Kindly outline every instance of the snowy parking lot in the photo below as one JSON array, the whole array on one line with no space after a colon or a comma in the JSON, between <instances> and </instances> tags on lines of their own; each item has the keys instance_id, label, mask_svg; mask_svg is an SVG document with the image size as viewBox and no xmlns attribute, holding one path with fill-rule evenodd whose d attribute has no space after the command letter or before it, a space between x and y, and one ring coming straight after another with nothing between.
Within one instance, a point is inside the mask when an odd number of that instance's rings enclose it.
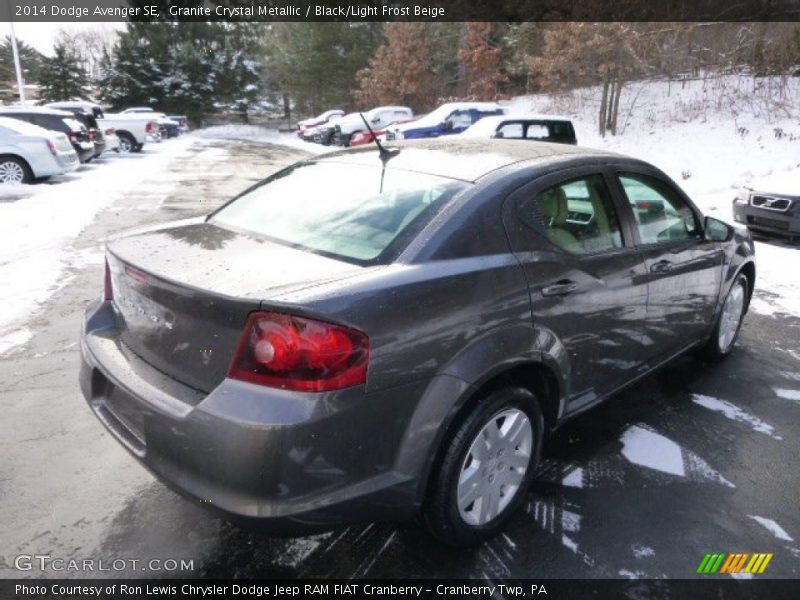
<instances>
[{"instance_id":1,"label":"snowy parking lot","mask_svg":"<svg viewBox=\"0 0 800 600\"><path fill-rule=\"evenodd\" d=\"M478 549L454 550L440 547L412 524L373 524L304 538L276 539L229 523L169 491L142 468L98 424L79 392L77 338L84 306L102 291L103 241L123 229L203 214L266 174L305 155L297 140L242 127L190 135L146 148L143 155L107 158L57 182L4 191L0 201L0 293L6 307L0 316L0 400L5 415L0 424L0 511L7 556L0 556L0 575L18 576L11 563L17 554L46 554L68 558L184 559L193 561L190 576L225 577L539 577L691 577L706 552L773 552L769 576L800 577L800 469L796 459L800 451L800 271L795 266L800 248L772 239L757 243L758 277L754 304L742 330L738 349L723 364L710 366L686 356L597 409L570 422L546 444L538 480L524 508L501 535ZM734 182L765 173L773 156L785 156L789 141L743 136L724 128L705 127L704 147L680 145L693 125L650 133L645 127L608 142L593 138L588 125L577 120L579 140L649 159L680 181L703 209L728 220ZM788 157L771 168L792 169ZM30 572L34 576L64 576L70 573ZM691 176L681 181L681 172L696 164ZM132 569L116 575L137 575Z\"/></svg>"}]
</instances>

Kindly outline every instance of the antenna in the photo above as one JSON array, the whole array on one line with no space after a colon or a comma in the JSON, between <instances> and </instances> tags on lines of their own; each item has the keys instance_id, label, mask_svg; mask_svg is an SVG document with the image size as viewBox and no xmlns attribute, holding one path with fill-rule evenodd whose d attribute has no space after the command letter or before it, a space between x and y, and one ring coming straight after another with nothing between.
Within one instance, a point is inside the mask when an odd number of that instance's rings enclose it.
<instances>
[{"instance_id":1,"label":"antenna","mask_svg":"<svg viewBox=\"0 0 800 600\"><path fill-rule=\"evenodd\" d=\"M363 113L359 112L361 118L371 135L379 150L380 159L385 165L388 160L397 155L401 151L397 148L385 148L372 130L368 122Z\"/></svg>"}]
</instances>

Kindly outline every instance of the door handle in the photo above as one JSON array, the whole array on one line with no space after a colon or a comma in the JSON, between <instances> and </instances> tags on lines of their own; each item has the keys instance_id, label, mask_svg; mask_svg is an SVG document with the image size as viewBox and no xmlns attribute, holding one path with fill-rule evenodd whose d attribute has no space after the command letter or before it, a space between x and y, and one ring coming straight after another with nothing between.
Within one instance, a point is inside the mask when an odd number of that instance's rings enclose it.
<instances>
[{"instance_id":1,"label":"door handle","mask_svg":"<svg viewBox=\"0 0 800 600\"><path fill-rule=\"evenodd\" d=\"M563 296L574 292L578 290L578 284L570 280L565 279L544 287L540 290L543 296Z\"/></svg>"},{"instance_id":2,"label":"door handle","mask_svg":"<svg viewBox=\"0 0 800 600\"><path fill-rule=\"evenodd\" d=\"M650 270L653 273L665 273L671 271L673 267L673 263L671 261L663 259L651 265Z\"/></svg>"}]
</instances>

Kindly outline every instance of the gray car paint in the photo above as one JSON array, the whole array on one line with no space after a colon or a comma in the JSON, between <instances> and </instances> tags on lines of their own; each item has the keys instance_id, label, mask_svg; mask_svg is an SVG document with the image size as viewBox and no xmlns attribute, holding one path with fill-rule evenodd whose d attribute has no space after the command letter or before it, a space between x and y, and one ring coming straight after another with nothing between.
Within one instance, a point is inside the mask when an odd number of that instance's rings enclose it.
<instances>
[{"instance_id":1,"label":"gray car paint","mask_svg":"<svg viewBox=\"0 0 800 600\"><path fill-rule=\"evenodd\" d=\"M131 302L96 302L89 306L82 343L81 386L93 410L114 435L155 474L184 494L237 516L259 517L271 527L293 531L363 520L401 518L415 513L423 499L428 475L451 427L487 385L510 379L530 384L539 397L549 429L598 402L709 336L722 300L738 272L753 268L752 242L739 232L730 242L696 241L712 250L716 267L701 261L703 320L650 320L648 263L675 252L673 247L643 248L630 233L632 217L614 188L621 220L633 245L603 260L568 257L541 236L529 235L522 246L512 212L514 194L535 189L577 171L610 173L612 169L638 170L669 179L643 162L602 152L561 145L511 141L471 142L447 140L394 144L403 149L388 168L434 172L476 183L451 201L385 264L356 265L277 245L250 233L225 229L213 223L181 223L115 240L107 247L115 288ZM360 329L371 338L367 385L326 393L290 392L227 379L224 375L249 312L258 308L314 317ZM541 297L540 288L566 275L582 278L582 292L559 300ZM377 152L368 146L313 160L378 162ZM674 327L671 338L648 354L641 353L647 328ZM623 344L607 356L617 363L606 365L593 358L605 339ZM587 347L569 340L584 328L591 339ZM586 315L594 298L605 308Z\"/></svg>"}]
</instances>

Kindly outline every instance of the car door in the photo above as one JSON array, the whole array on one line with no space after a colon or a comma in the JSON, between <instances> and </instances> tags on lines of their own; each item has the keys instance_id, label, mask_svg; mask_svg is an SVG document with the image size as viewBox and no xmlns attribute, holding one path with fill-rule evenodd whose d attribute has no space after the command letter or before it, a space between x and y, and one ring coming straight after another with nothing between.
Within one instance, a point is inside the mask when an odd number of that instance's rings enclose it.
<instances>
[{"instance_id":1,"label":"car door","mask_svg":"<svg viewBox=\"0 0 800 600\"><path fill-rule=\"evenodd\" d=\"M621 219L606 177L597 166L569 170L536 179L511 194L504 205L504 220L513 250L525 271L531 299L533 321L538 335L550 340L555 352L566 358L568 365L568 411L577 410L592 403L644 371L643 334L647 304L647 285L644 281L645 265Z\"/></svg>"},{"instance_id":2,"label":"car door","mask_svg":"<svg viewBox=\"0 0 800 600\"><path fill-rule=\"evenodd\" d=\"M475 111L467 109L462 109L460 110L456 110L450 114L444 122L444 127L440 134L441 135L447 135L460 133L473 124L475 120Z\"/></svg>"},{"instance_id":3,"label":"car door","mask_svg":"<svg viewBox=\"0 0 800 600\"><path fill-rule=\"evenodd\" d=\"M647 335L660 354L668 355L704 337L711 329L720 288L724 254L718 242L706 240L702 228L702 217L691 202L676 186L659 174L645 170L628 169L616 172L615 183L624 200L632 220L636 242L646 266L646 277L648 284Z\"/></svg>"}]
</instances>

